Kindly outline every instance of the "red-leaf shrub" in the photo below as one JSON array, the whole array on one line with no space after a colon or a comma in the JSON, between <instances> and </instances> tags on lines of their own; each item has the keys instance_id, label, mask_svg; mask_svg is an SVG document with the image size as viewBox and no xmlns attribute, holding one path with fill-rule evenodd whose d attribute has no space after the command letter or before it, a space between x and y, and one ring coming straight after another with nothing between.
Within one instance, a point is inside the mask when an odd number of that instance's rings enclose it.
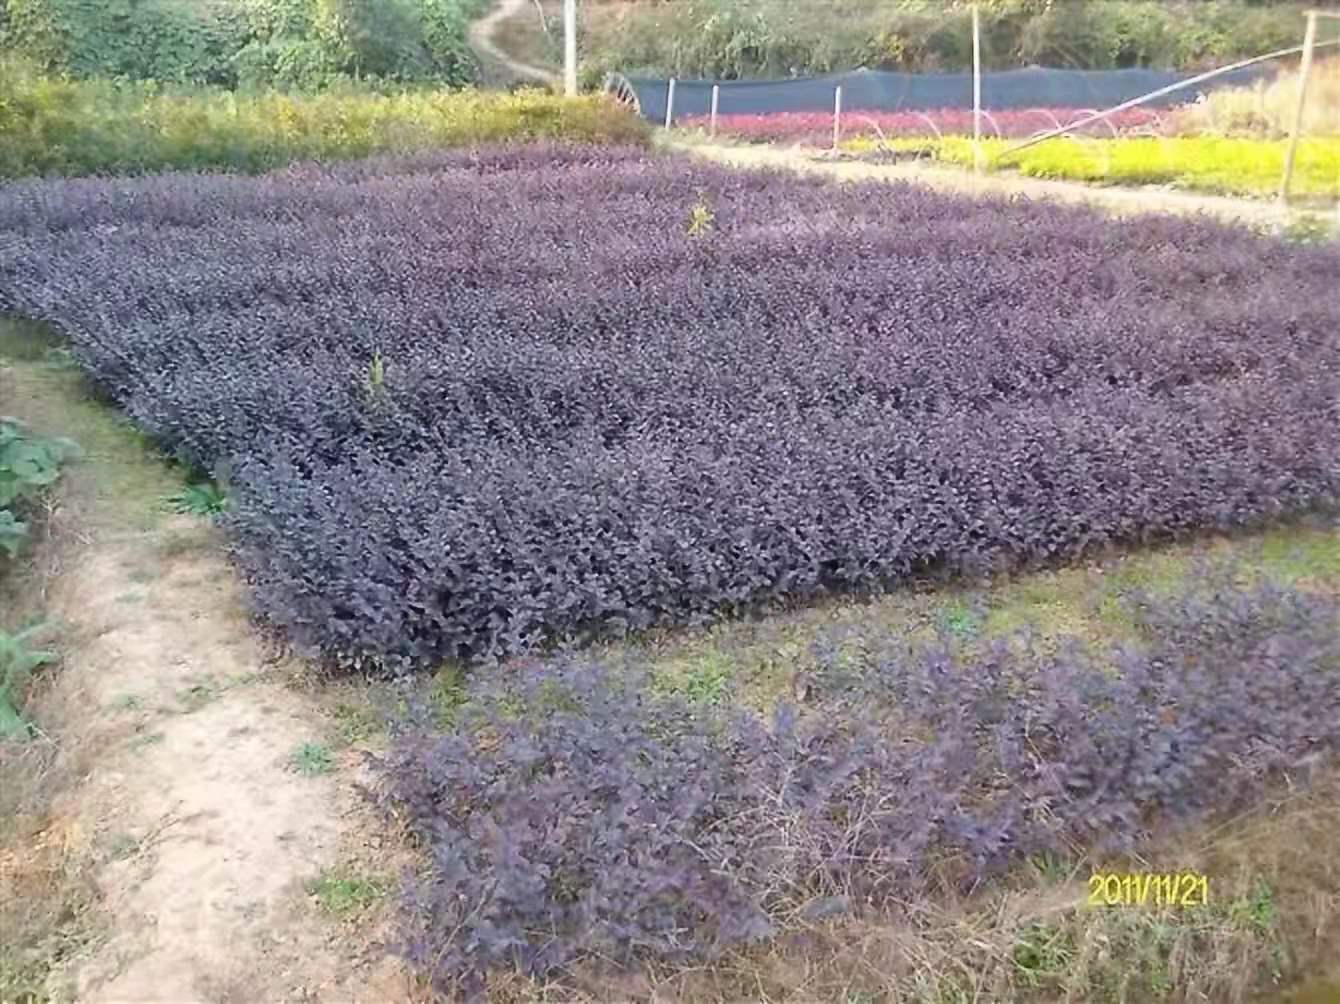
<instances>
[{"instance_id":1,"label":"red-leaf shrub","mask_svg":"<svg viewBox=\"0 0 1340 1004\"><path fill-rule=\"evenodd\" d=\"M225 519L264 616L327 653L421 664L525 650L549 639L703 618L770 598L879 587L931 568L968 572L1073 556L1095 545L1246 524L1335 502L1340 481L1340 247L1302 247L1194 219L1109 220L1077 207L958 198L906 186L846 186L603 149L530 147L290 170L256 178L193 175L21 183L0 188L0 306L55 323L96 382L164 445L226 474L233 500ZM711 224L687 233L694 210Z\"/></svg>"}]
</instances>

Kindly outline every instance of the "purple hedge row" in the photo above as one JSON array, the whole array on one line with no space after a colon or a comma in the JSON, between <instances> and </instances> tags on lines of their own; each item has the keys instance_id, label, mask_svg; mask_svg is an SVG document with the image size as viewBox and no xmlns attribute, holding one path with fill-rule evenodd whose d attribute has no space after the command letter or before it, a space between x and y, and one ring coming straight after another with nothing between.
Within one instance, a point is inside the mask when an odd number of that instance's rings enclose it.
<instances>
[{"instance_id":1,"label":"purple hedge row","mask_svg":"<svg viewBox=\"0 0 1340 1004\"><path fill-rule=\"evenodd\" d=\"M1137 615L1152 641L1143 649L1090 654L1077 644L1057 654L1016 638L974 658L943 649L909 652L901 639L871 631L829 639L816 650L819 703L778 709L771 722L653 695L645 664L534 663L482 679L447 734L416 725L401 735L382 764L389 802L403 809L429 850L431 868L406 886L403 952L445 990L477 990L494 967L549 975L577 959L697 958L777 932L799 919L886 906L934 891L940 881L971 883L1032 853L1072 854L1076 847L1129 848L1142 838L1217 810L1234 810L1280 772L1303 772L1340 751L1340 613L1334 600L1266 590L1183 599Z\"/></svg>"},{"instance_id":2,"label":"purple hedge row","mask_svg":"<svg viewBox=\"0 0 1340 1004\"><path fill-rule=\"evenodd\" d=\"M967 572L1071 555L1103 543L1243 524L1334 502L1340 482L1340 248L1302 248L1199 221L1162 218L1120 223L1057 205L959 199L906 186L864 187L722 169L633 151L538 146L289 170L263 177L191 176L22 183L0 187L0 306L55 323L98 383L153 435L226 477L235 500L228 522L262 613L296 639L335 654L425 665L449 656L490 657L597 631L692 620L771 598L880 587L928 567ZM704 232L687 232L698 205L712 216Z\"/></svg>"}]
</instances>

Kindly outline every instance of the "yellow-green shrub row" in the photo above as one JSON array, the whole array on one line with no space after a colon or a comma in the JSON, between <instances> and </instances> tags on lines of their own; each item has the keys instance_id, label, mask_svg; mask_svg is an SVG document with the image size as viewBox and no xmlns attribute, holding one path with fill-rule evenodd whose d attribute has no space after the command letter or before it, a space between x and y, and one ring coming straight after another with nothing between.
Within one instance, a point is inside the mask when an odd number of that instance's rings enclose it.
<instances>
[{"instance_id":1,"label":"yellow-green shrub row","mask_svg":"<svg viewBox=\"0 0 1340 1004\"><path fill-rule=\"evenodd\" d=\"M596 96L570 100L537 91L502 94L467 91L423 91L392 95L342 92L303 97L276 93L248 96L207 89L175 94L102 82L52 80L0 60L0 176L130 174L170 169L260 172L297 160L352 159L383 152L405 152L499 140L550 138L624 143L645 138L647 127L633 116Z\"/></svg>"},{"instance_id":2,"label":"yellow-green shrub row","mask_svg":"<svg viewBox=\"0 0 1340 1004\"><path fill-rule=\"evenodd\" d=\"M1014 170L1030 176L1112 184L1168 184L1187 189L1228 194L1269 196L1279 192L1286 141L1223 137L1130 137L1121 139L1061 138L1050 140L1003 158L1002 154L1017 140L983 140L986 166L992 170ZM1300 141L1291 191L1301 195L1340 197L1340 138L1308 137ZM973 165L972 140L964 137L947 137L938 140L896 139L882 143L868 138L855 139L843 145L850 152L870 152L880 148L900 153L923 152L939 160L965 166Z\"/></svg>"}]
</instances>

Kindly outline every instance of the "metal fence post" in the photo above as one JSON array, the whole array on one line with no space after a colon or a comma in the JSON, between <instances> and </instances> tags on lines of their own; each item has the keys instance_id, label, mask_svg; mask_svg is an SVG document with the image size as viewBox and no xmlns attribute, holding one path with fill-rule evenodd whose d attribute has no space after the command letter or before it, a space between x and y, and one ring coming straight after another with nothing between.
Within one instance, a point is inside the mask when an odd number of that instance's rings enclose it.
<instances>
[{"instance_id":1,"label":"metal fence post","mask_svg":"<svg viewBox=\"0 0 1340 1004\"><path fill-rule=\"evenodd\" d=\"M1297 101L1288 145L1286 151L1279 198L1282 205L1287 206L1289 198L1289 193L1299 140L1303 125L1307 86L1312 64L1318 19L1318 13L1310 10L1307 14L1307 22L1300 68Z\"/></svg>"},{"instance_id":2,"label":"metal fence post","mask_svg":"<svg viewBox=\"0 0 1340 1004\"><path fill-rule=\"evenodd\" d=\"M832 146L834 153L839 150L840 137L842 102L842 89L841 85L837 85L835 89L833 124L833 133Z\"/></svg>"},{"instance_id":3,"label":"metal fence post","mask_svg":"<svg viewBox=\"0 0 1340 1004\"><path fill-rule=\"evenodd\" d=\"M715 138L717 130L717 122L719 105L720 89L720 84L714 84L711 96L710 127L709 132L710 138Z\"/></svg>"},{"instance_id":4,"label":"metal fence post","mask_svg":"<svg viewBox=\"0 0 1340 1004\"><path fill-rule=\"evenodd\" d=\"M672 77L668 82L667 101L666 111L664 125L667 130L671 128L673 117L673 112L676 84L676 79Z\"/></svg>"}]
</instances>

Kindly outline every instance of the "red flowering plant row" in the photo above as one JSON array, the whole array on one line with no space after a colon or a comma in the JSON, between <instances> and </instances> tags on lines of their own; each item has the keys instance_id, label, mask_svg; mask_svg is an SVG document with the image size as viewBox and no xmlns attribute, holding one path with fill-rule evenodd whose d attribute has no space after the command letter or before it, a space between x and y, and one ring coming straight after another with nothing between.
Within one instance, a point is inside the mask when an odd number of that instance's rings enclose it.
<instances>
[{"instance_id":1,"label":"red flowering plant row","mask_svg":"<svg viewBox=\"0 0 1340 1004\"><path fill-rule=\"evenodd\" d=\"M894 112L846 110L841 117L841 139L863 136L874 138L934 138L946 135L974 135L973 111L957 108ZM824 146L832 142L833 120L832 112L790 112L765 114L724 114L717 117L717 134L752 142L785 142ZM1036 108L984 111L981 130L985 137L1025 138L1043 131L1069 125L1090 113L1091 109L1069 108ZM1100 137L1161 130L1170 113L1144 108L1131 108L1080 130L1080 134ZM681 127L709 129L710 117L695 116L677 120Z\"/></svg>"},{"instance_id":2,"label":"red flowering plant row","mask_svg":"<svg viewBox=\"0 0 1340 1004\"><path fill-rule=\"evenodd\" d=\"M649 625L694 622L775 599L881 589L932 569L959 574L1065 559L1107 544L1237 527L1336 503L1340 488L1340 247L1300 246L1201 220L1157 217L1116 222L1078 207L949 196L909 186L845 186L810 178L743 172L630 149L537 146L435 154L333 167L302 166L259 177L171 174L148 178L29 181L0 187L0 307L55 324L95 383L166 448L226 476L232 501L223 519L261 615L296 642L339 660L424 667L451 657L482 659Z\"/></svg>"}]
</instances>

